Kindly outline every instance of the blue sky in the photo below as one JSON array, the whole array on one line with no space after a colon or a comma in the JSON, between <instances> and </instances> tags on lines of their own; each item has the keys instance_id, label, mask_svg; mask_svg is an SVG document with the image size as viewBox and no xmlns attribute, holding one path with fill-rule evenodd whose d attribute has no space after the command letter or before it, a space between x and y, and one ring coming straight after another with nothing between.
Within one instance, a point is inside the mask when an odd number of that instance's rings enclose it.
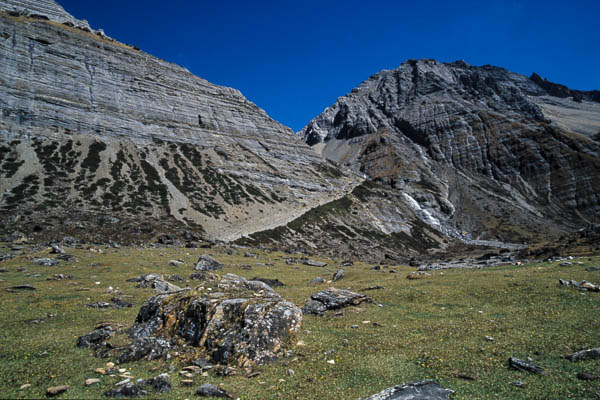
<instances>
[{"instance_id":1,"label":"blue sky","mask_svg":"<svg viewBox=\"0 0 600 400\"><path fill-rule=\"evenodd\" d=\"M435 1L319 0L242 1L126 0L58 0L65 9L78 18L88 20L93 28L103 28L108 35L164 59L184 66L197 75L214 83L236 88L275 119L297 131L341 96L381 69L393 69L407 59L432 58L442 61L464 60L473 65L491 64L528 75L535 71L550 80L583 90L600 89L600 1Z\"/></svg>"}]
</instances>

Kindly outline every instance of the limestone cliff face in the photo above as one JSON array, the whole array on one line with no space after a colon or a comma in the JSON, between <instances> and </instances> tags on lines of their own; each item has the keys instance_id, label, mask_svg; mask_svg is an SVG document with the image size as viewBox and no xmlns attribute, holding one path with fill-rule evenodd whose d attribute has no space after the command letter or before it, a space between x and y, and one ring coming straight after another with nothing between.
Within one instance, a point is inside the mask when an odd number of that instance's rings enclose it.
<instances>
[{"instance_id":1,"label":"limestone cliff face","mask_svg":"<svg viewBox=\"0 0 600 400\"><path fill-rule=\"evenodd\" d=\"M150 223L162 227L181 225L203 233L209 238L227 240L285 223L313 207L340 197L359 181L355 176L342 173L296 137L290 129L276 122L237 90L212 84L181 67L158 59L86 28L87 24L73 18L53 1L0 0L0 211L4 229L47 230L58 224L77 226L84 232L97 225Z\"/></svg>"},{"instance_id":2,"label":"limestone cliff face","mask_svg":"<svg viewBox=\"0 0 600 400\"><path fill-rule=\"evenodd\" d=\"M427 224L454 236L489 239L516 240L539 238L600 220L600 199L597 188L600 183L600 146L591 133L600 132L599 113L596 92L571 91L572 99L554 95L534 77L530 78L491 66L475 67L462 62L446 64L431 60L410 60L398 68L377 73L314 119L300 132L306 142L330 160L401 192L406 204Z\"/></svg>"}]
</instances>

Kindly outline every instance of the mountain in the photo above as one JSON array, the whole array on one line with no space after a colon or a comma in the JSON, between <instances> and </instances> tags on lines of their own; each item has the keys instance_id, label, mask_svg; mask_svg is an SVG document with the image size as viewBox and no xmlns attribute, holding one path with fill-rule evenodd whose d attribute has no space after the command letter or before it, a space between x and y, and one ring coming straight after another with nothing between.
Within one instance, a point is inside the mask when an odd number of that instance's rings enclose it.
<instances>
[{"instance_id":1,"label":"mountain","mask_svg":"<svg viewBox=\"0 0 600 400\"><path fill-rule=\"evenodd\" d=\"M600 220L600 197L597 189L600 184L600 91L578 91L548 81L533 73L531 78L489 65L478 67L463 62L441 63L434 60L409 60L396 69L382 71L372 76L311 121L300 133L306 142L321 154L341 167L360 173L395 194L397 207L411 209L424 225L448 236L468 241L483 240L520 243L551 239Z\"/></svg>"},{"instance_id":2,"label":"mountain","mask_svg":"<svg viewBox=\"0 0 600 400\"><path fill-rule=\"evenodd\" d=\"M192 74L183 67L166 62L106 36L102 30L92 30L87 22L77 20L52 0L0 0L0 194L0 229L5 233L17 231L42 237L69 234L80 237L125 241L170 232L182 232L189 237L228 241L253 232L285 224L313 208L343 196L362 180L353 174L342 171L318 155L287 128L272 119L235 89L214 85Z\"/></svg>"}]
</instances>

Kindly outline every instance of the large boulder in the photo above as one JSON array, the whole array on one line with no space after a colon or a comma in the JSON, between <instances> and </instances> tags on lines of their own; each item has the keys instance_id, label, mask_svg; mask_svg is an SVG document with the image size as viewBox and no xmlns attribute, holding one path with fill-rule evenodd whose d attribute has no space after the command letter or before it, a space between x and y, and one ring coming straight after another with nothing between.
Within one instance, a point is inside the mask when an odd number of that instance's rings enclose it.
<instances>
[{"instance_id":1,"label":"large boulder","mask_svg":"<svg viewBox=\"0 0 600 400\"><path fill-rule=\"evenodd\" d=\"M199 258L194 269L197 271L212 271L222 269L224 268L224 265L220 263L211 257L206 255L199 256Z\"/></svg>"},{"instance_id":2,"label":"large boulder","mask_svg":"<svg viewBox=\"0 0 600 400\"><path fill-rule=\"evenodd\" d=\"M426 380L419 382L413 382L395 386L384 390L381 392L364 399L362 400L445 400L449 400L454 391L442 387L432 380Z\"/></svg>"},{"instance_id":3,"label":"large boulder","mask_svg":"<svg viewBox=\"0 0 600 400\"><path fill-rule=\"evenodd\" d=\"M136 345L145 339L153 341L160 339L174 343L190 345L200 350L202 356L210 359L212 363L225 364L235 362L239 365L260 364L277 358L286 344L293 344L301 325L302 312L296 305L284 300L265 283L258 281L248 281L236 275L226 274L216 285L209 283L201 288L153 296L144 303L139 312L135 323L129 332L135 343L123 350L118 362L123 362L133 360L151 346Z\"/></svg>"},{"instance_id":4,"label":"large boulder","mask_svg":"<svg viewBox=\"0 0 600 400\"><path fill-rule=\"evenodd\" d=\"M329 310L337 309L353 305L357 305L363 302L370 302L372 301L370 297L363 294L355 293L348 290L332 288L328 288L311 296L311 297L305 304L302 310L305 314L309 314L320 315Z\"/></svg>"}]
</instances>

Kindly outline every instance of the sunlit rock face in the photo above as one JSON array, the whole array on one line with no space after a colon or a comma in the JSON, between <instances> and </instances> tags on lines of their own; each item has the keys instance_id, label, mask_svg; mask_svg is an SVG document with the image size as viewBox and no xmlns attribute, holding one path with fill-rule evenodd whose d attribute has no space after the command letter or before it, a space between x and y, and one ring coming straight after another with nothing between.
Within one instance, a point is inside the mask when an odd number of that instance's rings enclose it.
<instances>
[{"instance_id":1,"label":"sunlit rock face","mask_svg":"<svg viewBox=\"0 0 600 400\"><path fill-rule=\"evenodd\" d=\"M463 62L443 63L432 60L409 60L394 70L384 70L374 75L311 121L300 133L306 142L330 160L402 193L403 202L428 225L449 234L474 239L520 241L550 236L600 220L600 198L597 188L600 183L600 165L598 136L593 134L600 132L600 108L598 92L576 91L538 79L535 74L530 78L493 66L474 67Z\"/></svg>"},{"instance_id":2,"label":"sunlit rock face","mask_svg":"<svg viewBox=\"0 0 600 400\"><path fill-rule=\"evenodd\" d=\"M4 229L46 232L71 230L81 235L103 232L124 240L129 233L165 231L183 227L215 240L230 240L255 231L277 226L296 217L312 207L343 195L359 181L354 175L342 173L296 137L291 130L275 121L235 89L215 85L192 74L183 67L169 63L109 38L101 31L90 30L88 24L75 19L54 1L0 0L0 205Z\"/></svg>"}]
</instances>

